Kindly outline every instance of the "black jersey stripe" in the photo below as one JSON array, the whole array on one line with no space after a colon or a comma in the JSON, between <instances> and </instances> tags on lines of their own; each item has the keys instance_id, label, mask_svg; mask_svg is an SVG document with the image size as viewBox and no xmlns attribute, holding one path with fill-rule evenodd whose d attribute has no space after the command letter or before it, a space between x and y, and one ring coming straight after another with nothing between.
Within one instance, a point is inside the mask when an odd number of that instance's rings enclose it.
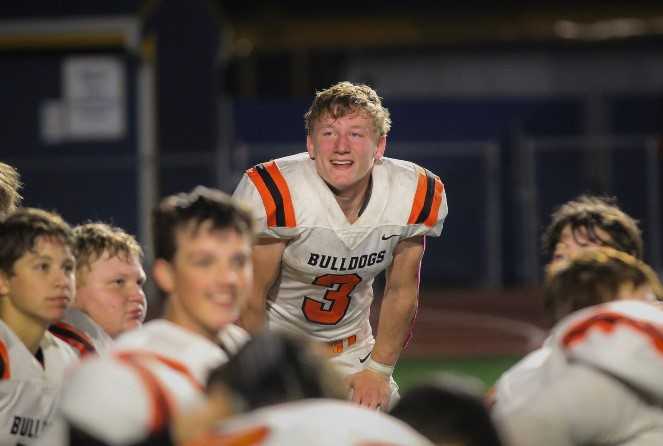
<instances>
[{"instance_id":1,"label":"black jersey stripe","mask_svg":"<svg viewBox=\"0 0 663 446\"><path fill-rule=\"evenodd\" d=\"M59 338L68 343L69 340L73 340L78 343L84 346L86 352L92 353L96 353L96 350L92 344L85 338L78 333L69 329L58 324L54 324L49 327L49 331Z\"/></svg>"},{"instance_id":2,"label":"black jersey stripe","mask_svg":"<svg viewBox=\"0 0 663 446\"><path fill-rule=\"evenodd\" d=\"M286 220L283 196L267 169L263 164L256 165L256 170L262 179L270 193L271 196L275 204L276 210L276 225L280 227L286 226Z\"/></svg>"},{"instance_id":3,"label":"black jersey stripe","mask_svg":"<svg viewBox=\"0 0 663 446\"><path fill-rule=\"evenodd\" d=\"M434 196L435 192L435 177L430 171L426 170L426 193L425 197L424 204L416 220L416 224L420 224L425 222L429 215L431 211Z\"/></svg>"}]
</instances>

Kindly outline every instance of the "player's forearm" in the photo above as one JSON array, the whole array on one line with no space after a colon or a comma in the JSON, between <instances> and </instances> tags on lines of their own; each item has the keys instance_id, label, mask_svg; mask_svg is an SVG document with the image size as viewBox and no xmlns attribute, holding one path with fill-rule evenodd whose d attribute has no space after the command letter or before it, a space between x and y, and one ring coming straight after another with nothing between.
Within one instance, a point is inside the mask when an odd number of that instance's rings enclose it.
<instances>
[{"instance_id":1,"label":"player's forearm","mask_svg":"<svg viewBox=\"0 0 663 446\"><path fill-rule=\"evenodd\" d=\"M411 328L411 324L416 312L417 304L417 290L404 290L397 291L387 291L383 299L379 319L375 346L372 355L373 360L386 365L392 365L396 363L401 353L409 332Z\"/></svg>"}]
</instances>

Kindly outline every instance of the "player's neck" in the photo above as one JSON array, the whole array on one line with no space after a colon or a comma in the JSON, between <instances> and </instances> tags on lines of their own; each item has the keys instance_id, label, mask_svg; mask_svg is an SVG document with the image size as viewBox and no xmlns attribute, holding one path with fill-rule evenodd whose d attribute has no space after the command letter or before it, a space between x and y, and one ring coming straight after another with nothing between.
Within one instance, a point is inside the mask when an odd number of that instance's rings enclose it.
<instances>
[{"instance_id":1,"label":"player's neck","mask_svg":"<svg viewBox=\"0 0 663 446\"><path fill-rule=\"evenodd\" d=\"M4 307L0 316L3 321L14 333L22 342L30 352L34 355L37 351L44 334L48 327L32 318L12 309Z\"/></svg>"},{"instance_id":2,"label":"player's neck","mask_svg":"<svg viewBox=\"0 0 663 446\"><path fill-rule=\"evenodd\" d=\"M214 331L210 330L193 317L188 312L183 309L181 303L177 301L171 296L168 299L164 309L163 318L176 325L190 332L198 335L209 340L210 341L216 343L218 335L218 331Z\"/></svg>"},{"instance_id":3,"label":"player's neck","mask_svg":"<svg viewBox=\"0 0 663 446\"><path fill-rule=\"evenodd\" d=\"M369 202L372 191L372 176L370 173L366 179L357 184L357 186L342 192L337 190L328 184L334 195L340 207L347 219L352 225L361 215Z\"/></svg>"}]
</instances>

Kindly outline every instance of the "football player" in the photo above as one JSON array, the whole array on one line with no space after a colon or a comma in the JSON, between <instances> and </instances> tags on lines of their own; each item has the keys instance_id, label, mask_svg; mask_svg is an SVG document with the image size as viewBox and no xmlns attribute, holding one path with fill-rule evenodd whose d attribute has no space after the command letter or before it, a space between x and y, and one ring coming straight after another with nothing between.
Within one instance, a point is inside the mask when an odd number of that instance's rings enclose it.
<instances>
[{"instance_id":1,"label":"football player","mask_svg":"<svg viewBox=\"0 0 663 446\"><path fill-rule=\"evenodd\" d=\"M234 196L248 203L257 219L258 240L253 249L255 272L254 289L241 322L252 331L263 329L266 320L270 328L285 330L327 343L332 359L347 378L354 402L372 408L386 408L398 395L392 372L409 336L417 306L420 262L423 256L426 236L440 236L447 211L447 201L442 180L431 172L411 162L384 157L391 120L377 93L368 86L341 82L317 93L305 117L307 152L260 164L248 170L237 187ZM375 340L369 321L374 277L386 270L386 284Z\"/></svg>"},{"instance_id":2,"label":"football player","mask_svg":"<svg viewBox=\"0 0 663 446\"><path fill-rule=\"evenodd\" d=\"M73 304L66 312L63 321L51 326L50 330L82 353L101 353L109 350L112 339L127 331L141 326L146 314L147 303L143 289L145 275L141 262L143 253L135 238L119 228L102 223L87 223L74 228L74 253L77 259L77 283L76 298Z\"/></svg>"},{"instance_id":3,"label":"football player","mask_svg":"<svg viewBox=\"0 0 663 446\"><path fill-rule=\"evenodd\" d=\"M59 391L63 382L65 368L77 360L77 354L68 344L54 336L46 329L61 318L74 297L75 287L75 258L72 252L73 244L71 228L56 214L36 209L24 208L15 211L0 223L0 445L31 445L39 436L50 421L54 411Z\"/></svg>"}]
</instances>

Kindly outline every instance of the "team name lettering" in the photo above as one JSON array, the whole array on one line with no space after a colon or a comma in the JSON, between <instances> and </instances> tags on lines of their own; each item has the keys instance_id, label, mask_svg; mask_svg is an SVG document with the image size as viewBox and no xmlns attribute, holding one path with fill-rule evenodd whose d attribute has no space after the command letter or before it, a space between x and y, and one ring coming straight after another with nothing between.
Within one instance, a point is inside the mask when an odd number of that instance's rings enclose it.
<instances>
[{"instance_id":1,"label":"team name lettering","mask_svg":"<svg viewBox=\"0 0 663 446\"><path fill-rule=\"evenodd\" d=\"M11 427L10 434L30 438L37 438L41 432L46 428L48 423L44 420L26 417L14 416Z\"/></svg>"},{"instance_id":2,"label":"team name lettering","mask_svg":"<svg viewBox=\"0 0 663 446\"><path fill-rule=\"evenodd\" d=\"M335 271L347 271L359 269L378 264L384 261L386 250L358 256L353 256L349 258L332 256L315 253L310 253L308 261L307 260L308 265L315 266L325 269L329 269Z\"/></svg>"}]
</instances>

